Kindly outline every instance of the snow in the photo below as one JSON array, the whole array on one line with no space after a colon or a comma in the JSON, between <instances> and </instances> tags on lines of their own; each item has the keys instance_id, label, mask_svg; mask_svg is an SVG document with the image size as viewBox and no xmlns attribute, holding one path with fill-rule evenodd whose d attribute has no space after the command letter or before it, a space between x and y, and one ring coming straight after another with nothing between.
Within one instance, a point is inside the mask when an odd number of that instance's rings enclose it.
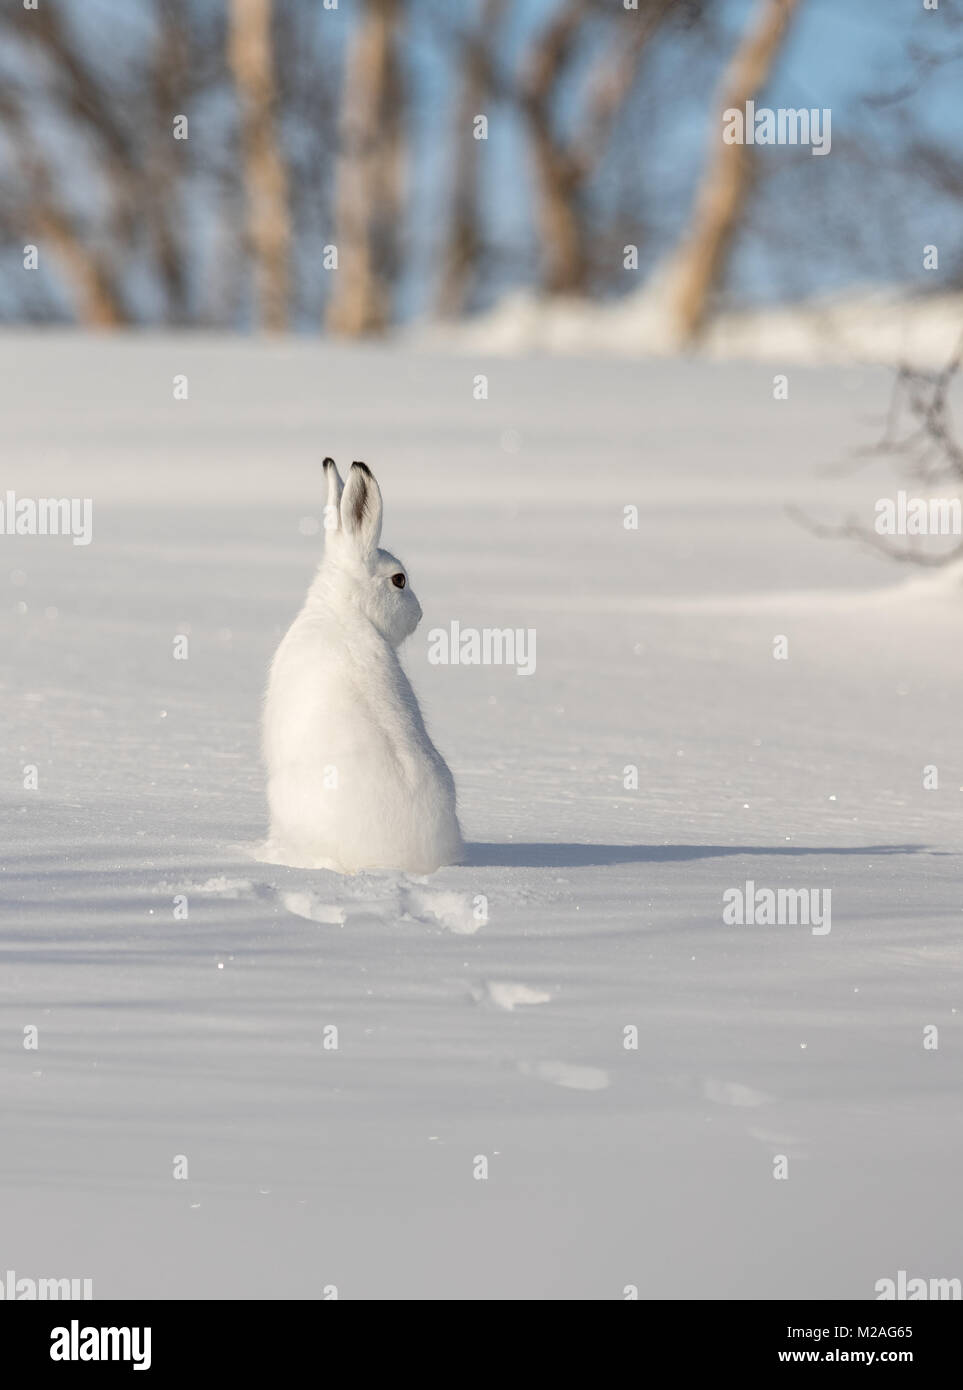
<instances>
[{"instance_id":1,"label":"snow","mask_svg":"<svg viewBox=\"0 0 963 1390\"><path fill-rule=\"evenodd\" d=\"M898 289L880 288L821 296L795 303L721 310L710 319L695 352L708 360L773 362L775 370L790 364L892 364L904 361L919 369L942 369L958 345L963 321L963 293L947 292L910 296ZM452 326L417 327L411 339L432 349L509 356L538 352L566 355L598 354L619 357L674 357L680 348L669 307L670 268L651 277L640 290L610 301L559 298L543 299L528 290L511 293L486 312Z\"/></svg>"},{"instance_id":2,"label":"snow","mask_svg":"<svg viewBox=\"0 0 963 1390\"><path fill-rule=\"evenodd\" d=\"M772 400L772 365L477 355L197 337L98 338L11 332L0 337L2 486L22 496L91 496L94 540L3 536L0 683L4 724L0 1260L23 1276L93 1277L95 1297L313 1298L523 1298L727 1297L870 1297L883 1276L960 1276L961 839L963 650L959 576L910 574L851 544L815 538L785 512L791 502L824 519L860 512L899 484L891 471L827 472L875 429L890 386L883 368L791 369L789 400ZM384 543L405 561L426 617L402 653L433 738L456 774L468 859L427 879L286 869L256 860L266 823L257 729L268 659L301 600L320 544L321 457L370 463L385 493ZM429 664L427 633L450 624L537 629L537 671ZM747 885L832 891L832 928L722 925L723 893ZM477 372L489 375L489 400L472 399ZM172 397L176 373L189 376L189 400ZM189 659L173 659L176 636L189 636ZM923 789L925 766L938 767L939 789Z\"/></svg>"}]
</instances>

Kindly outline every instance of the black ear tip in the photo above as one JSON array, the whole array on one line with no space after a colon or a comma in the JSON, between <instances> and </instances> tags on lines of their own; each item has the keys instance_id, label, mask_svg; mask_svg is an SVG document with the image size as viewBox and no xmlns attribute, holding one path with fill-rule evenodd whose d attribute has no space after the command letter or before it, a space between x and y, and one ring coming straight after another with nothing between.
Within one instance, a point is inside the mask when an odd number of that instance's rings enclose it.
<instances>
[{"instance_id":1,"label":"black ear tip","mask_svg":"<svg viewBox=\"0 0 963 1390\"><path fill-rule=\"evenodd\" d=\"M365 463L361 461L354 461L352 467L360 470L365 476L370 477L372 476L371 471Z\"/></svg>"},{"instance_id":2,"label":"black ear tip","mask_svg":"<svg viewBox=\"0 0 963 1390\"><path fill-rule=\"evenodd\" d=\"M326 456L323 461L323 466L326 470L329 467L335 467L335 461L330 456Z\"/></svg>"}]
</instances>

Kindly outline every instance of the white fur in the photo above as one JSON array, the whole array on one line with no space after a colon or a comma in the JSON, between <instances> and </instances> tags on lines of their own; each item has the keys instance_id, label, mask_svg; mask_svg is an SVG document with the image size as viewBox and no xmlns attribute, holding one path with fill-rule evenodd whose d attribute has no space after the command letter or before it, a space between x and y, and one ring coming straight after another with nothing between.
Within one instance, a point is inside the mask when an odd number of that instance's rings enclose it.
<instances>
[{"instance_id":1,"label":"white fur","mask_svg":"<svg viewBox=\"0 0 963 1390\"><path fill-rule=\"evenodd\" d=\"M273 861L304 867L322 867L345 873L377 868L426 873L459 860L463 851L451 771L428 737L414 692L394 651L419 623L422 611L409 585L399 590L390 577L407 573L393 555L378 549L382 507L380 489L364 465L354 464L343 486L333 461L325 460L329 499L325 511L325 554L302 609L279 646L272 663L264 712L263 745L267 768L271 831L267 854Z\"/></svg>"}]
</instances>

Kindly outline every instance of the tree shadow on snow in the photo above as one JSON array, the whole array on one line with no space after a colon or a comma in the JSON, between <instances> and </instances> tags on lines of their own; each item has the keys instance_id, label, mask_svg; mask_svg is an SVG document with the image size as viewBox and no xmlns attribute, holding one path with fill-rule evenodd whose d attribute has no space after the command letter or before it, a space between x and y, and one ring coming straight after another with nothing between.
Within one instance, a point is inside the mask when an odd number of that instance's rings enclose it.
<instances>
[{"instance_id":1,"label":"tree shadow on snow","mask_svg":"<svg viewBox=\"0 0 963 1390\"><path fill-rule=\"evenodd\" d=\"M466 845L465 866L477 868L572 868L640 863L663 863L722 857L872 856L902 854L937 853L921 845L882 845L855 847L822 846L818 847L792 846L654 845L617 845L570 843L498 843L474 842Z\"/></svg>"}]
</instances>

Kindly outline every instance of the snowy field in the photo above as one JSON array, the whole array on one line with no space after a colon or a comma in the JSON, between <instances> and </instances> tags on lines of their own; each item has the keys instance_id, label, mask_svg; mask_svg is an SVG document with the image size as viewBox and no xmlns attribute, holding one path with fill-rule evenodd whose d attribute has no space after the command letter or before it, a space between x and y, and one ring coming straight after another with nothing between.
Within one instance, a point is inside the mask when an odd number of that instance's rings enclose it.
<instances>
[{"instance_id":1,"label":"snowy field","mask_svg":"<svg viewBox=\"0 0 963 1390\"><path fill-rule=\"evenodd\" d=\"M0 1266L28 1277L92 1277L95 1297L347 1298L618 1299L633 1285L642 1297L871 1298L881 1277L963 1277L961 1054L963 585L907 582L907 571L843 542L817 539L786 514L790 502L830 521L902 485L883 470L831 477L824 470L873 437L890 385L884 368L791 369L789 401L772 400L772 365L522 358L506 360L202 338L91 339L39 334L0 337L0 495L92 497L93 541L1 536L0 692L3 727ZM270 654L299 605L320 549L321 457L369 462L385 493L384 544L406 562L426 617L403 655L432 734L456 776L469 862L423 879L276 868L253 857L266 825L258 745L259 708ZM537 630L537 671L429 664L427 633L450 624ZM746 885L831 891L831 929L722 923L723 894ZM489 376L489 400L473 400L475 374ZM172 399L176 374L188 376L189 400ZM939 789L923 790L925 766L938 767Z\"/></svg>"}]
</instances>

